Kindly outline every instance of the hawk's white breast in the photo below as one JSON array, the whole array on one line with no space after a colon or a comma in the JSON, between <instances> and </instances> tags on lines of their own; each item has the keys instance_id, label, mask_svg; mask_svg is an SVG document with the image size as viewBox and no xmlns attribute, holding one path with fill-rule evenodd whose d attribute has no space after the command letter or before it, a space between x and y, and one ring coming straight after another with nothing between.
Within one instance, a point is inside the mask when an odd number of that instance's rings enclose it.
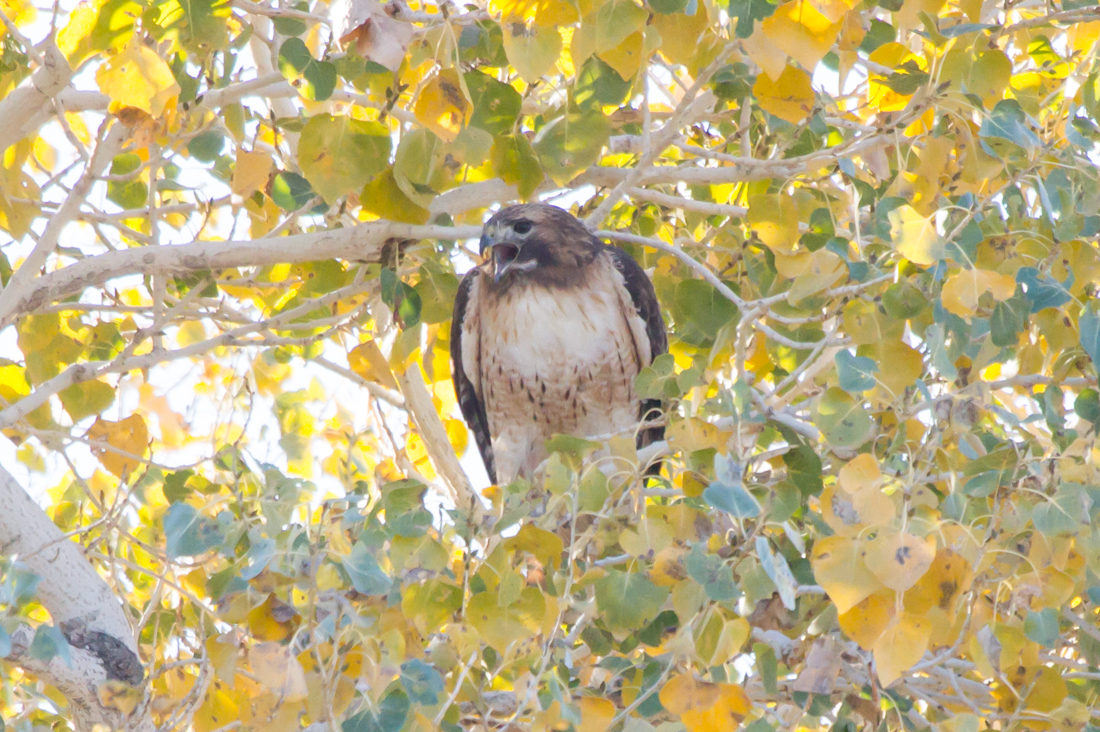
<instances>
[{"instance_id":1,"label":"hawk's white breast","mask_svg":"<svg viewBox=\"0 0 1100 732\"><path fill-rule=\"evenodd\" d=\"M634 379L640 369L650 363L651 355L644 322L637 314L621 276L607 257L598 259L594 274L584 285L573 288L554 288L522 283L489 297L476 281L469 297L479 316L466 319L463 334L463 364L486 408L499 481L504 484L519 474L529 474L546 456L543 440L555 433L589 436L627 429L638 421L639 403L634 391Z\"/></svg>"}]
</instances>

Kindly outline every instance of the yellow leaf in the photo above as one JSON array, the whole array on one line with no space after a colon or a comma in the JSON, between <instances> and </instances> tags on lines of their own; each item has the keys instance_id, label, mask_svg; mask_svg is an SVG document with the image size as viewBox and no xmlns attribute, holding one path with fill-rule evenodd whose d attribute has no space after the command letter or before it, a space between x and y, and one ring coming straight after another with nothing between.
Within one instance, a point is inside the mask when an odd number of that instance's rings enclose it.
<instances>
[{"instance_id":1,"label":"yellow leaf","mask_svg":"<svg viewBox=\"0 0 1100 732\"><path fill-rule=\"evenodd\" d=\"M248 630L257 640L279 642L291 636L301 622L301 617L293 606L281 601L273 594L269 594L263 603L251 609L247 614Z\"/></svg>"},{"instance_id":2,"label":"yellow leaf","mask_svg":"<svg viewBox=\"0 0 1100 732\"><path fill-rule=\"evenodd\" d=\"M688 65L698 49L700 35L708 28L708 4L698 2L694 14L689 16L682 13L669 14L653 13L648 26L657 30L661 40L659 48L661 54L670 61L677 64Z\"/></svg>"},{"instance_id":3,"label":"yellow leaf","mask_svg":"<svg viewBox=\"0 0 1100 732\"><path fill-rule=\"evenodd\" d=\"M467 98L458 70L452 68L440 70L421 90L414 106L414 112L418 120L445 142L452 143L468 122L473 112L473 107Z\"/></svg>"},{"instance_id":4,"label":"yellow leaf","mask_svg":"<svg viewBox=\"0 0 1100 732\"><path fill-rule=\"evenodd\" d=\"M385 357L374 340L368 340L353 349L348 355L350 369L363 378L394 390L398 389L396 381Z\"/></svg>"},{"instance_id":5,"label":"yellow leaf","mask_svg":"<svg viewBox=\"0 0 1100 732\"><path fill-rule=\"evenodd\" d=\"M633 528L624 530L619 537L619 542L624 551L632 556L641 557L652 556L670 546L673 541L671 529L663 520L652 518L646 518Z\"/></svg>"},{"instance_id":6,"label":"yellow leaf","mask_svg":"<svg viewBox=\"0 0 1100 732\"><path fill-rule=\"evenodd\" d=\"M212 732L240 719L239 706L232 696L224 690L220 681L215 681L208 690L202 704L194 716L192 723L195 732Z\"/></svg>"},{"instance_id":7,"label":"yellow leaf","mask_svg":"<svg viewBox=\"0 0 1100 732\"><path fill-rule=\"evenodd\" d=\"M763 32L779 48L799 62L806 69L812 71L833 46L840 32L840 24L832 22L809 2L805 0L794 0L778 7L772 16L763 21L761 27Z\"/></svg>"},{"instance_id":8,"label":"yellow leaf","mask_svg":"<svg viewBox=\"0 0 1100 732\"><path fill-rule=\"evenodd\" d=\"M812 253L808 263L807 269L796 277L788 294L788 302L794 306L809 297L823 291L832 286L847 273L847 268L843 260L835 253L823 248Z\"/></svg>"},{"instance_id":9,"label":"yellow leaf","mask_svg":"<svg viewBox=\"0 0 1100 732\"><path fill-rule=\"evenodd\" d=\"M740 686L734 684L705 682L697 679L689 672L669 680L660 691L659 696L661 702L670 713L678 716L689 732L734 732L743 718L752 708L751 702Z\"/></svg>"},{"instance_id":10,"label":"yellow leaf","mask_svg":"<svg viewBox=\"0 0 1100 732\"><path fill-rule=\"evenodd\" d=\"M898 340L904 335L905 321L890 317L874 303L861 299L854 299L845 306L842 312L843 329L857 345L875 344L884 339ZM879 376L883 373L880 367Z\"/></svg>"},{"instance_id":11,"label":"yellow leaf","mask_svg":"<svg viewBox=\"0 0 1100 732\"><path fill-rule=\"evenodd\" d=\"M885 389L889 394L890 399L900 396L920 377L923 371L923 359L920 352L900 340L883 339L877 342L861 346L857 350L857 355L871 358L880 366L876 377L881 389Z\"/></svg>"},{"instance_id":12,"label":"yellow leaf","mask_svg":"<svg viewBox=\"0 0 1100 732\"><path fill-rule=\"evenodd\" d=\"M101 704L105 707L118 710L129 715L143 698L143 691L122 681L116 680L109 680L96 687L97 695Z\"/></svg>"},{"instance_id":13,"label":"yellow leaf","mask_svg":"<svg viewBox=\"0 0 1100 732\"><path fill-rule=\"evenodd\" d=\"M766 74L758 76L752 91L757 101L764 110L792 124L799 124L807 118L814 105L815 98L811 83L810 75L804 71L793 66L787 66L778 79L774 81Z\"/></svg>"},{"instance_id":14,"label":"yellow leaf","mask_svg":"<svg viewBox=\"0 0 1100 732\"><path fill-rule=\"evenodd\" d=\"M0 397L3 401L4 406L9 406L30 393L30 388L27 383L23 368L14 364L0 366Z\"/></svg>"},{"instance_id":15,"label":"yellow leaf","mask_svg":"<svg viewBox=\"0 0 1100 732\"><path fill-rule=\"evenodd\" d=\"M873 648L876 672L882 686L887 687L897 679L908 669L920 660L927 649L932 631L932 624L927 618L909 613L901 613L879 638Z\"/></svg>"},{"instance_id":16,"label":"yellow leaf","mask_svg":"<svg viewBox=\"0 0 1100 732\"><path fill-rule=\"evenodd\" d=\"M719 429L718 427L695 417L672 423L667 429L666 438L674 449L692 452L709 448L714 448L720 450L725 446L730 433Z\"/></svg>"},{"instance_id":17,"label":"yellow leaf","mask_svg":"<svg viewBox=\"0 0 1100 732\"><path fill-rule=\"evenodd\" d=\"M135 40L123 51L99 67L96 72L96 81L100 91L109 97L113 103L121 107L134 107L144 111L154 117L159 117L169 103L173 102L180 92L180 88L167 64L151 49Z\"/></svg>"},{"instance_id":18,"label":"yellow leaf","mask_svg":"<svg viewBox=\"0 0 1100 732\"><path fill-rule=\"evenodd\" d=\"M766 35L760 21L755 21L753 34L748 38L742 40L742 46L749 57L774 81L778 80L787 66L788 55Z\"/></svg>"},{"instance_id":19,"label":"yellow leaf","mask_svg":"<svg viewBox=\"0 0 1100 732\"><path fill-rule=\"evenodd\" d=\"M3 12L16 26L21 28L30 23L34 22L37 16L37 9L33 4L27 0L0 0L0 12ZM0 25L0 38L6 35L7 31L5 26Z\"/></svg>"},{"instance_id":20,"label":"yellow leaf","mask_svg":"<svg viewBox=\"0 0 1100 732\"><path fill-rule=\"evenodd\" d=\"M923 539L903 531L896 534L882 533L869 543L866 550L865 562L867 567L883 585L899 592L903 592L914 586L930 568L936 555L936 539L931 535Z\"/></svg>"},{"instance_id":21,"label":"yellow leaf","mask_svg":"<svg viewBox=\"0 0 1100 732\"><path fill-rule=\"evenodd\" d=\"M835 23L843 19L847 16L850 18L854 17L858 19L858 15L850 15L849 11L853 9L857 3L855 1L843 0L809 0L814 7L826 17L829 22Z\"/></svg>"},{"instance_id":22,"label":"yellow leaf","mask_svg":"<svg viewBox=\"0 0 1100 732\"><path fill-rule=\"evenodd\" d=\"M493 0L489 3L490 13L499 14L503 20L510 21L518 20L523 21L530 20L543 27L554 27L574 24L580 17L574 4L565 0Z\"/></svg>"},{"instance_id":23,"label":"yellow leaf","mask_svg":"<svg viewBox=\"0 0 1100 732\"><path fill-rule=\"evenodd\" d=\"M610 66L625 80L631 79L637 72L641 65L643 57L644 34L640 31L636 31L623 40L618 46L597 55Z\"/></svg>"},{"instance_id":24,"label":"yellow leaf","mask_svg":"<svg viewBox=\"0 0 1100 732\"><path fill-rule=\"evenodd\" d=\"M738 652L747 640L751 631L748 621L743 618L737 618L726 621L720 612L714 611L697 633L694 642L696 653L706 666L711 667L724 665Z\"/></svg>"},{"instance_id":25,"label":"yellow leaf","mask_svg":"<svg viewBox=\"0 0 1100 732\"><path fill-rule=\"evenodd\" d=\"M919 14L924 13L934 19L938 16L940 9L945 5L945 0L905 0L896 17L900 28L909 29L923 27Z\"/></svg>"},{"instance_id":26,"label":"yellow leaf","mask_svg":"<svg viewBox=\"0 0 1100 732\"><path fill-rule=\"evenodd\" d=\"M896 611L896 592L884 588L875 592L844 613L838 615L838 623L842 631L863 648L870 650L889 625Z\"/></svg>"},{"instance_id":27,"label":"yellow leaf","mask_svg":"<svg viewBox=\"0 0 1100 732\"><path fill-rule=\"evenodd\" d=\"M407 437L406 444L406 452L408 457L412 462L418 471L430 480L435 478L436 474L428 452L426 444L420 434L416 432L410 431Z\"/></svg>"},{"instance_id":28,"label":"yellow leaf","mask_svg":"<svg viewBox=\"0 0 1100 732\"><path fill-rule=\"evenodd\" d=\"M938 551L930 568L918 582L904 594L904 606L907 612L924 614L935 608L943 612L950 618L954 618L956 601L962 593L968 589L972 576L970 564L966 559L946 547Z\"/></svg>"},{"instance_id":29,"label":"yellow leaf","mask_svg":"<svg viewBox=\"0 0 1100 732\"><path fill-rule=\"evenodd\" d=\"M877 460L871 454L860 454L846 464L840 469L838 478L841 488L849 494L854 494L866 488L876 488L882 483L882 475Z\"/></svg>"},{"instance_id":30,"label":"yellow leaf","mask_svg":"<svg viewBox=\"0 0 1100 732\"><path fill-rule=\"evenodd\" d=\"M233 174L231 185L232 192L244 198L250 197L254 192L265 188L273 168L273 160L269 154L261 151L242 151L238 152Z\"/></svg>"},{"instance_id":31,"label":"yellow leaf","mask_svg":"<svg viewBox=\"0 0 1100 732\"><path fill-rule=\"evenodd\" d=\"M266 642L253 646L248 652L249 664L257 680L277 696L287 701L300 701L307 697L306 682L303 667L295 657L290 654L290 649L278 643Z\"/></svg>"},{"instance_id":32,"label":"yellow leaf","mask_svg":"<svg viewBox=\"0 0 1100 732\"><path fill-rule=\"evenodd\" d=\"M444 418L443 420L445 429L447 433L449 441L456 454L460 456L464 454L468 444L468 431L464 422L460 420L451 418Z\"/></svg>"},{"instance_id":33,"label":"yellow leaf","mask_svg":"<svg viewBox=\"0 0 1100 732\"><path fill-rule=\"evenodd\" d=\"M504 51L509 61L525 82L534 83L551 70L561 54L562 39L556 27L546 28L529 23L514 21L502 22Z\"/></svg>"},{"instance_id":34,"label":"yellow leaf","mask_svg":"<svg viewBox=\"0 0 1100 732\"><path fill-rule=\"evenodd\" d=\"M799 236L798 223L799 219L797 205L792 196L780 194L749 195L747 222L760 240L772 251L781 254L792 254L798 245ZM803 266L808 266L808 261L799 263Z\"/></svg>"},{"instance_id":35,"label":"yellow leaf","mask_svg":"<svg viewBox=\"0 0 1100 732\"><path fill-rule=\"evenodd\" d=\"M891 237L898 252L912 263L928 266L935 264L944 256L944 244L937 230L934 216L924 217L910 205L903 205L889 212L888 216L891 227Z\"/></svg>"},{"instance_id":36,"label":"yellow leaf","mask_svg":"<svg viewBox=\"0 0 1100 732\"><path fill-rule=\"evenodd\" d=\"M537 527L530 523L525 523L517 534L505 540L504 545L504 550L532 554L544 567L555 566L560 566L562 553L564 549L563 539L553 533Z\"/></svg>"},{"instance_id":37,"label":"yellow leaf","mask_svg":"<svg viewBox=\"0 0 1100 732\"><path fill-rule=\"evenodd\" d=\"M822 515L826 522L839 535L855 538L863 534L867 528L886 525L893 520L895 514L894 503L876 487L868 487L849 495L833 486L829 486L821 495Z\"/></svg>"},{"instance_id":38,"label":"yellow leaf","mask_svg":"<svg viewBox=\"0 0 1100 732\"><path fill-rule=\"evenodd\" d=\"M1015 291L1016 283L1012 276L981 269L961 270L947 278L942 288L941 297L944 308L956 315L966 318L976 314L980 297L988 291L996 301L1000 302L1011 298Z\"/></svg>"},{"instance_id":39,"label":"yellow leaf","mask_svg":"<svg viewBox=\"0 0 1100 732\"><path fill-rule=\"evenodd\" d=\"M121 479L140 465L137 459L145 455L149 441L148 429L144 420L140 415L134 414L118 422L113 422L97 418L86 434L86 438L93 443L91 449L105 468ZM94 443L107 443L98 445Z\"/></svg>"},{"instance_id":40,"label":"yellow leaf","mask_svg":"<svg viewBox=\"0 0 1100 732\"><path fill-rule=\"evenodd\" d=\"M836 606L838 613L845 613L883 586L878 579L870 572L865 563L865 552L863 543L844 536L831 536L816 541L811 554L811 564L817 583L823 587Z\"/></svg>"},{"instance_id":41,"label":"yellow leaf","mask_svg":"<svg viewBox=\"0 0 1100 732\"><path fill-rule=\"evenodd\" d=\"M615 717L617 710L614 703L606 699L595 697L580 697L576 702L581 714L581 722L576 727L577 732L603 732L609 727L611 720Z\"/></svg>"}]
</instances>

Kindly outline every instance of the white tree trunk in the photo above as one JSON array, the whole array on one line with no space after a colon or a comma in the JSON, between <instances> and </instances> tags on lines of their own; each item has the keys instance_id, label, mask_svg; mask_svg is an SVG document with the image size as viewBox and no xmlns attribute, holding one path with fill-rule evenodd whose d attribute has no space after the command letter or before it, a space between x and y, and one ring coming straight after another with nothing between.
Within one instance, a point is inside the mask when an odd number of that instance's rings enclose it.
<instances>
[{"instance_id":1,"label":"white tree trunk","mask_svg":"<svg viewBox=\"0 0 1100 732\"><path fill-rule=\"evenodd\" d=\"M31 658L26 653L35 631L26 625L13 633L13 652L6 660L60 690L68 701L76 730L91 730L95 724L107 725L109 729L152 730L153 725L143 704L129 716L101 704L97 690L105 681L116 680L140 687L144 682L144 673L133 632L120 600L107 583L84 557L78 544L63 536L62 532L34 502L10 473L0 466L0 553L16 558L42 579L35 596L48 611L70 644L71 666L59 656L45 662Z\"/></svg>"}]
</instances>

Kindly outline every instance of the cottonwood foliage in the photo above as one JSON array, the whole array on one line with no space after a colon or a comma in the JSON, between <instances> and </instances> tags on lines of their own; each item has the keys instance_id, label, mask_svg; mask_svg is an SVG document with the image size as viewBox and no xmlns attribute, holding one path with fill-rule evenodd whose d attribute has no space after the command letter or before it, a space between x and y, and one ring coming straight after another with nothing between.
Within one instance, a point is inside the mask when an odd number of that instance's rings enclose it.
<instances>
[{"instance_id":1,"label":"cottonwood foliage","mask_svg":"<svg viewBox=\"0 0 1100 732\"><path fill-rule=\"evenodd\" d=\"M0 42L0 230L0 338L0 423L55 524L81 545L131 617L147 676L136 688L114 678L98 689L102 704L167 729L372 731L492 729L726 732L783 730L1077 730L1100 723L1100 477L1097 467L1100 232L1100 10L1089 0L1008 3L971 0L731 0L493 0L487 5L151 0L87 0L75 7L2 0ZM637 379L641 394L667 400L667 442L638 457L629 434L599 444L563 436L535 481L472 490L456 458L471 449L450 385L447 326L459 275L475 258L471 239L494 204L564 195L575 212L649 268L671 329L671 348ZM0 566L2 709L9 729L66 728L67 698L46 679L24 673L9 638L19 624L38 628L28 657L65 659L67 645L18 555ZM645 482L642 461L663 457L663 477ZM352 386L359 399L333 403L337 384Z\"/></svg>"}]
</instances>

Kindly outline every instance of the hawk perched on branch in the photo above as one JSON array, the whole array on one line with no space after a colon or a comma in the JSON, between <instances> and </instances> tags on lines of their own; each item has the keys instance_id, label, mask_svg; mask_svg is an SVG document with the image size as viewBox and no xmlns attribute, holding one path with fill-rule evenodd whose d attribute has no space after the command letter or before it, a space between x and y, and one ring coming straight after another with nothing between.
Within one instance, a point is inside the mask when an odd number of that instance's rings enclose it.
<instances>
[{"instance_id":1,"label":"hawk perched on branch","mask_svg":"<svg viewBox=\"0 0 1100 732\"><path fill-rule=\"evenodd\" d=\"M636 375L667 349L666 329L652 284L638 264L622 250L602 243L568 212L545 204L524 204L503 209L488 221L479 245L487 263L470 271L461 282L455 302L450 345L457 399L494 484L529 475L547 456L544 440L556 433L585 437L628 430L661 405L655 400L640 400L633 389ZM662 439L664 427L648 427L638 432L638 447Z\"/></svg>"}]
</instances>

